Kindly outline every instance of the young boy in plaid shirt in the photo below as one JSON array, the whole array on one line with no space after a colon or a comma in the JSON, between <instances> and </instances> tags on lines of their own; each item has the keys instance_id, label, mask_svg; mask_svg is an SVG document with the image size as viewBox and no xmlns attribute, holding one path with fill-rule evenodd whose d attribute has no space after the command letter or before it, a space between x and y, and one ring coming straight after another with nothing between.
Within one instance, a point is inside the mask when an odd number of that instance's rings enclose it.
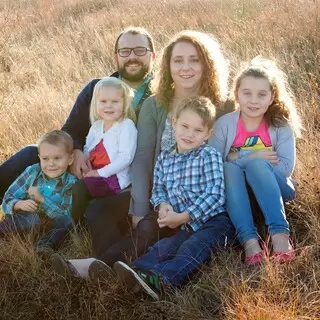
<instances>
[{"instance_id":1,"label":"young boy in plaid shirt","mask_svg":"<svg viewBox=\"0 0 320 320\"><path fill-rule=\"evenodd\" d=\"M27 230L41 223L40 216L45 215L51 223L51 230L37 243L37 253L46 253L51 251L58 246L67 234L72 225L71 213L72 195L72 185L78 180L67 170L73 160L73 141L70 135L63 131L56 130L48 133L41 137L38 142L38 148L40 163L27 167L25 171L14 181L5 194L2 203L2 209L5 214L5 218L0 223L0 234L15 232L22 230Z\"/></svg>"},{"instance_id":2,"label":"young boy in plaid shirt","mask_svg":"<svg viewBox=\"0 0 320 320\"><path fill-rule=\"evenodd\" d=\"M182 285L201 265L209 260L212 253L225 246L234 236L234 229L224 208L225 198L223 167L221 155L212 147L205 143L212 134L212 128L215 116L215 108L209 99L202 97L186 99L178 106L173 123L173 127L175 134L176 145L160 154L154 170L154 178L151 202L155 209L159 212L158 223L160 227L180 228L174 236L160 240L143 256L135 260L129 265L119 261L115 263L114 268L117 274L132 291L136 292L142 289L155 299L159 299L158 295L165 286L173 287Z\"/></svg>"}]
</instances>

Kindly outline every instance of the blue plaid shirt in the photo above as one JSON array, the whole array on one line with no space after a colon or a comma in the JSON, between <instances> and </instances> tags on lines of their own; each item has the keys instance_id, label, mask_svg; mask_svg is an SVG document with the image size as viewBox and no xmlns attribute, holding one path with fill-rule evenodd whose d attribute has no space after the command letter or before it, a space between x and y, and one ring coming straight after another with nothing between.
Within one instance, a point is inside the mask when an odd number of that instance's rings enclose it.
<instances>
[{"instance_id":1,"label":"blue plaid shirt","mask_svg":"<svg viewBox=\"0 0 320 320\"><path fill-rule=\"evenodd\" d=\"M198 148L185 153L177 153L175 146L162 152L157 160L154 171L154 179L151 202L155 209L162 203L166 203L170 204L175 212L180 213L187 212L192 220L186 225L196 231L208 220L215 215L225 211L225 192L223 170L223 165L221 155L212 147L206 144L204 144Z\"/></svg>"},{"instance_id":2,"label":"blue plaid shirt","mask_svg":"<svg viewBox=\"0 0 320 320\"><path fill-rule=\"evenodd\" d=\"M16 202L20 200L26 200L30 198L27 192L30 186L37 186L45 199L38 209L38 213L42 212L49 217L54 219L62 215L71 216L72 198L72 186L77 180L77 178L67 171L59 177L52 179L48 178L41 169L39 163L26 168L24 172L13 182L5 194L2 203L2 209L5 214L14 214L13 208Z\"/></svg>"}]
</instances>

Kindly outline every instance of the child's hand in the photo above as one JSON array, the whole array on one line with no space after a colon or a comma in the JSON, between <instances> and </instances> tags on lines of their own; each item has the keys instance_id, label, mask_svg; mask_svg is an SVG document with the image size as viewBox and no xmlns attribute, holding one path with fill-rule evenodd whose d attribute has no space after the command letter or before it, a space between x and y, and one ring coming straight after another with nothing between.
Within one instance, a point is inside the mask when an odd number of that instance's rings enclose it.
<instances>
[{"instance_id":1,"label":"child's hand","mask_svg":"<svg viewBox=\"0 0 320 320\"><path fill-rule=\"evenodd\" d=\"M36 201L29 199L27 200L20 200L16 202L13 208L14 211L20 211L33 212L37 211L38 207L38 205Z\"/></svg>"},{"instance_id":2,"label":"child's hand","mask_svg":"<svg viewBox=\"0 0 320 320\"><path fill-rule=\"evenodd\" d=\"M89 170L85 175L84 173L84 177L100 177L100 176L97 171L98 170Z\"/></svg>"},{"instance_id":3,"label":"child's hand","mask_svg":"<svg viewBox=\"0 0 320 320\"><path fill-rule=\"evenodd\" d=\"M185 223L191 220L189 214L185 213L177 213L172 210L171 210L167 212L166 217L162 218L158 218L158 220L157 221L160 228L166 227L166 226L173 229L174 228L176 228Z\"/></svg>"},{"instance_id":4,"label":"child's hand","mask_svg":"<svg viewBox=\"0 0 320 320\"><path fill-rule=\"evenodd\" d=\"M27 192L29 196L39 203L45 202L44 201L44 197L40 191L39 191L38 187L30 187Z\"/></svg>"},{"instance_id":5,"label":"child's hand","mask_svg":"<svg viewBox=\"0 0 320 320\"><path fill-rule=\"evenodd\" d=\"M276 165L281 160L279 160L276 152L275 151L265 150L261 150L251 153L248 157L248 159L252 160L253 159L260 158L264 159L268 161L273 165Z\"/></svg>"},{"instance_id":6,"label":"child's hand","mask_svg":"<svg viewBox=\"0 0 320 320\"><path fill-rule=\"evenodd\" d=\"M166 217L168 212L171 211L173 211L173 209L171 205L166 203L161 203L163 204L160 204L159 208L158 217L161 219Z\"/></svg>"},{"instance_id":7,"label":"child's hand","mask_svg":"<svg viewBox=\"0 0 320 320\"><path fill-rule=\"evenodd\" d=\"M229 162L239 159L240 155L239 157L239 152L237 151L238 152L231 151L227 156L227 161L231 161Z\"/></svg>"}]
</instances>

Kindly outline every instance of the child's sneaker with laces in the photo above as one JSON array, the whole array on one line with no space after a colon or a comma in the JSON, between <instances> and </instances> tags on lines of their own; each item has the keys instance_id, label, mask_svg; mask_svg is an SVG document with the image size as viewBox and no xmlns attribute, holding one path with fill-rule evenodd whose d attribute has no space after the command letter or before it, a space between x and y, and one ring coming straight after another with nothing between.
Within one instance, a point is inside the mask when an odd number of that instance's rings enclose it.
<instances>
[{"instance_id":1,"label":"child's sneaker with laces","mask_svg":"<svg viewBox=\"0 0 320 320\"><path fill-rule=\"evenodd\" d=\"M149 271L139 270L141 269L131 267L124 263L119 261L114 264L114 270L116 273L126 286L129 289L134 293L138 292L142 289L150 296L155 300L159 300L159 295L163 290L163 285L160 276L157 274Z\"/></svg>"}]
</instances>

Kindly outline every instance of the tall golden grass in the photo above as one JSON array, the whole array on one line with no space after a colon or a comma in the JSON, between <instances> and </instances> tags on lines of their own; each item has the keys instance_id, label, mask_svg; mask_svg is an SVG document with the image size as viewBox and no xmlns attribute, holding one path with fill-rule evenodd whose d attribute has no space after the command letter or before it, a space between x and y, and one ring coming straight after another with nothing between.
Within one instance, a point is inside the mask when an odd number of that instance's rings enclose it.
<instances>
[{"instance_id":1,"label":"tall golden grass","mask_svg":"<svg viewBox=\"0 0 320 320\"><path fill-rule=\"evenodd\" d=\"M26 144L34 143L40 135L49 130L61 127L70 110L81 87L92 78L110 74L114 70L113 47L115 39L120 30L130 25L143 26L154 36L158 52L173 34L183 29L194 29L213 33L220 40L230 62L231 77L243 62L259 54L277 60L288 76L304 126L303 138L298 141L298 158L295 177L300 182L297 199L288 209L298 254L296 261L290 265L278 266L267 264L257 271L242 265L239 251L218 254L209 266L204 266L199 277L181 290L167 294L162 301L156 303L140 299L125 291L114 278L102 283L65 280L53 274L46 261L40 261L33 251L34 234L0 239L0 319L320 319L320 215L319 184L320 172L318 161L320 154L320 0L314 0L160 0L156 1L140 0L62 0L58 1L42 0L1 0L0 8L0 162L4 160ZM74 236L64 250L66 257L90 256L90 236L85 233Z\"/></svg>"}]
</instances>

